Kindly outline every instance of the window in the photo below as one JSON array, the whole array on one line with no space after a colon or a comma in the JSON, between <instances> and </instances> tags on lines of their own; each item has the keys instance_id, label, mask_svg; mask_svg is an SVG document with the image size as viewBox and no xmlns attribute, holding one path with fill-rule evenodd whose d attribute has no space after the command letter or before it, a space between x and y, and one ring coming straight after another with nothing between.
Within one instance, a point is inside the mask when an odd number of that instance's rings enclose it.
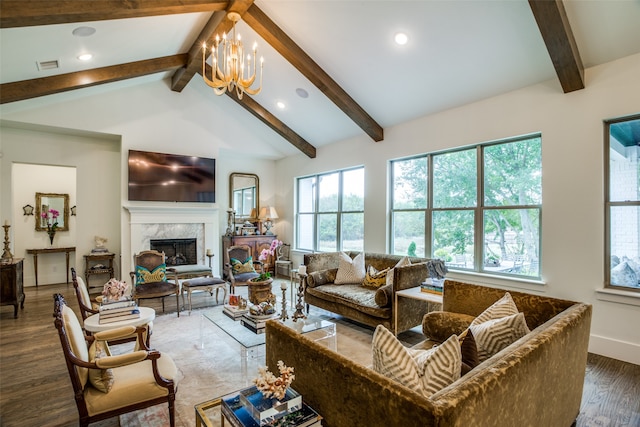
<instances>
[{"instance_id":1,"label":"window","mask_svg":"<svg viewBox=\"0 0 640 427\"><path fill-rule=\"evenodd\" d=\"M541 137L536 135L440 153L433 153L418 157L397 160L391 162L391 249L394 254L406 254L444 259L449 268L511 275L539 277L541 196Z\"/></svg>"},{"instance_id":2,"label":"window","mask_svg":"<svg viewBox=\"0 0 640 427\"><path fill-rule=\"evenodd\" d=\"M609 287L640 291L640 129L640 116L605 122L605 171L605 187L606 219L605 233L606 273L605 284Z\"/></svg>"},{"instance_id":3,"label":"window","mask_svg":"<svg viewBox=\"0 0 640 427\"><path fill-rule=\"evenodd\" d=\"M355 168L298 178L296 182L296 249L318 252L328 252L340 250L362 251L364 247L364 167Z\"/></svg>"}]
</instances>

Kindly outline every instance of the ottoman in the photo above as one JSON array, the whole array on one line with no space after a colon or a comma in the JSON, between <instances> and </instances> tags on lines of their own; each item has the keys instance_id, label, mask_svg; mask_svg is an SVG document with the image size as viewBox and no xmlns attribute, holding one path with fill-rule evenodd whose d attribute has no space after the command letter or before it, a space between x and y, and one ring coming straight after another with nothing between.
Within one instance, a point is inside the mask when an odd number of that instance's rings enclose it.
<instances>
[{"instance_id":1,"label":"ottoman","mask_svg":"<svg viewBox=\"0 0 640 427\"><path fill-rule=\"evenodd\" d=\"M223 304L227 296L226 282L220 278L212 277L201 277L197 278L189 279L182 282L182 290L183 306L185 305L184 296L184 292L186 291L188 295L189 307L189 312L191 312L192 308L191 292L195 289L202 290L207 290L213 297L213 291L215 288L216 294L216 303L218 303L218 294L219 290L223 290Z\"/></svg>"}]
</instances>

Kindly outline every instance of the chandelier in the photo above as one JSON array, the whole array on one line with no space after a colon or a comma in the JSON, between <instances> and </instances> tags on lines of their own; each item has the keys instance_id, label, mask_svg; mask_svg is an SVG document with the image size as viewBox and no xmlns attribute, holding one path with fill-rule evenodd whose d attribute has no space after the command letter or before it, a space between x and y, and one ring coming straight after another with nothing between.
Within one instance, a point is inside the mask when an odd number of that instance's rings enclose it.
<instances>
[{"instance_id":1,"label":"chandelier","mask_svg":"<svg viewBox=\"0 0 640 427\"><path fill-rule=\"evenodd\" d=\"M203 44L202 67L202 73L205 83L214 89L215 95L222 95L227 91L231 92L235 89L238 98L242 99L244 92L254 96L262 90L262 76L263 58L260 59L260 76L259 85L256 89L251 88L256 79L256 65L257 43L253 45L252 53L245 56L240 34L236 36L235 25L240 19L240 14L231 11L226 17L233 22L232 36L230 40L224 32L221 41L218 34L211 49L212 63L210 79L206 73L206 43Z\"/></svg>"}]
</instances>

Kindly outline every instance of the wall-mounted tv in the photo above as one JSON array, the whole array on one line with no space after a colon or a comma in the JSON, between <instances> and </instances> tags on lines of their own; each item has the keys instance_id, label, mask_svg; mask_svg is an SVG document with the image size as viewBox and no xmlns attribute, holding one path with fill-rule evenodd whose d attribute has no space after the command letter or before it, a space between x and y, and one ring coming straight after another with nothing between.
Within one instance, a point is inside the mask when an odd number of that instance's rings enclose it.
<instances>
[{"instance_id":1,"label":"wall-mounted tv","mask_svg":"<svg viewBox=\"0 0 640 427\"><path fill-rule=\"evenodd\" d=\"M215 203L215 159L192 156L159 153L133 150L129 150L128 163L128 200L133 201L200 202Z\"/></svg>"}]
</instances>

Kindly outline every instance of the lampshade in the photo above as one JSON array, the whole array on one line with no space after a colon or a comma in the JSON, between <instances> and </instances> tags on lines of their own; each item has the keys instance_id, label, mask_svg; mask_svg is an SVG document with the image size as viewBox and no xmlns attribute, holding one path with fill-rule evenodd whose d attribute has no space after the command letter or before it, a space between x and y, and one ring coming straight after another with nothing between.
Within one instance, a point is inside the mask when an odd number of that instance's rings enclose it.
<instances>
[{"instance_id":1,"label":"lampshade","mask_svg":"<svg viewBox=\"0 0 640 427\"><path fill-rule=\"evenodd\" d=\"M256 218L257 216L257 210L256 208L252 208L250 214L250 218Z\"/></svg>"},{"instance_id":2,"label":"lampshade","mask_svg":"<svg viewBox=\"0 0 640 427\"><path fill-rule=\"evenodd\" d=\"M271 206L265 206L260 208L260 212L259 217L261 219L277 219L278 215L275 208Z\"/></svg>"}]
</instances>

